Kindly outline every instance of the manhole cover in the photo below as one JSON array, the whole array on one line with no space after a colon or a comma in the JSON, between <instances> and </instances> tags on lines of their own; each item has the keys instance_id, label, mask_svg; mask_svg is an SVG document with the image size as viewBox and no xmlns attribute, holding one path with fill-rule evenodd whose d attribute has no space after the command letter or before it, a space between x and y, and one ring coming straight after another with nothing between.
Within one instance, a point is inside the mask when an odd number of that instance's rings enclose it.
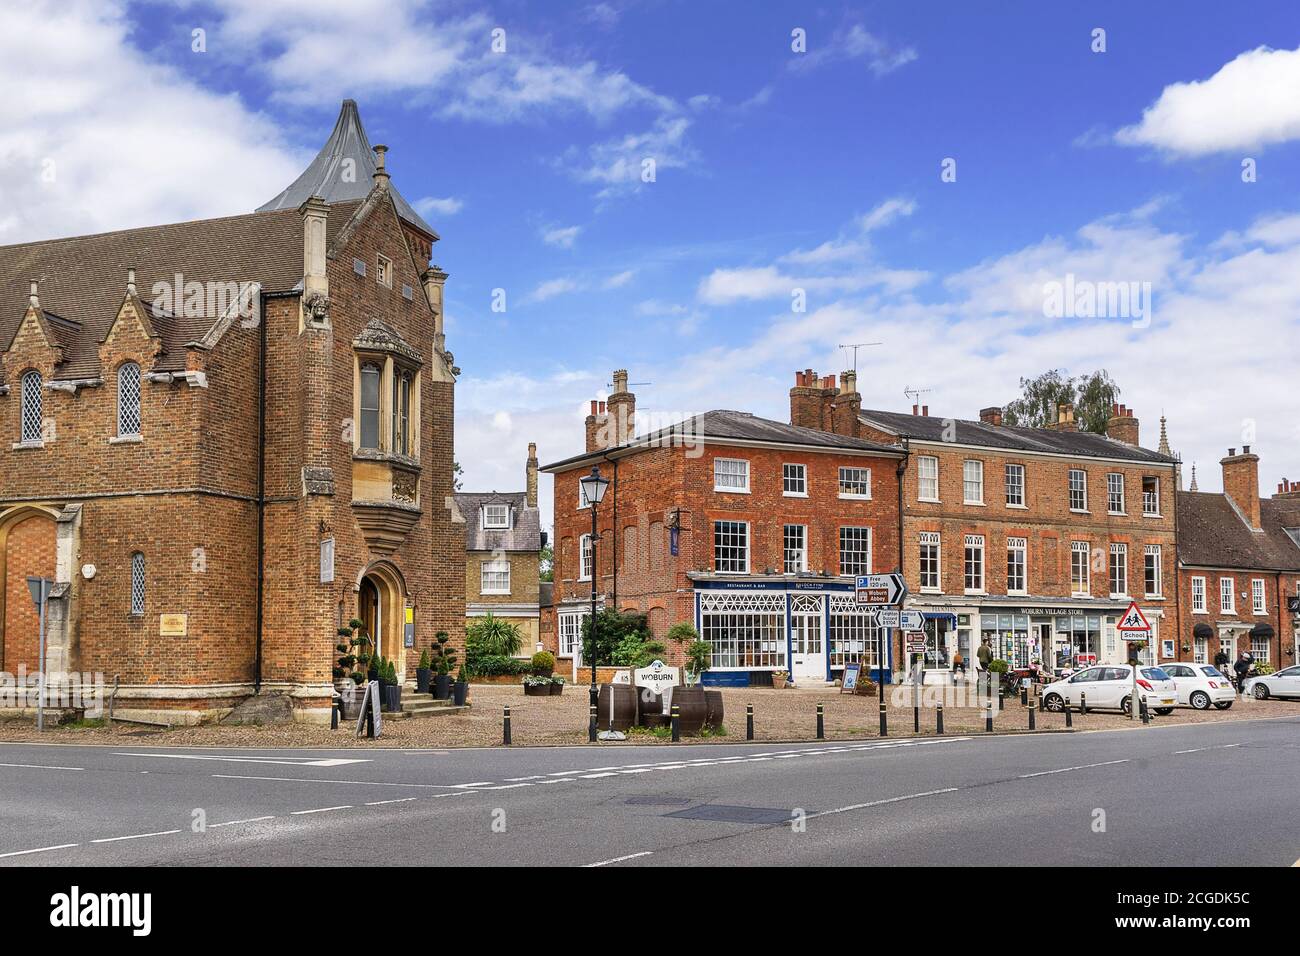
<instances>
[{"instance_id":1,"label":"manhole cover","mask_svg":"<svg viewBox=\"0 0 1300 956\"><path fill-rule=\"evenodd\" d=\"M745 824L779 824L789 822L792 818L791 811L778 808L767 808L706 804L666 814L667 817Z\"/></svg>"},{"instance_id":2,"label":"manhole cover","mask_svg":"<svg viewBox=\"0 0 1300 956\"><path fill-rule=\"evenodd\" d=\"M655 796L651 795L631 797L625 800L625 805L638 806L684 806L691 802L690 798L665 796Z\"/></svg>"}]
</instances>

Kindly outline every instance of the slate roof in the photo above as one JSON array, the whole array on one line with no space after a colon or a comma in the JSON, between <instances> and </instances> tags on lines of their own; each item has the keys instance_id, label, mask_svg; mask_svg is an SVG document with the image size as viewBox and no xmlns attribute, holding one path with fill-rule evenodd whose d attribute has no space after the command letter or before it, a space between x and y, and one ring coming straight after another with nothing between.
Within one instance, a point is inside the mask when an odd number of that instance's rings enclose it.
<instances>
[{"instance_id":1,"label":"slate roof","mask_svg":"<svg viewBox=\"0 0 1300 956\"><path fill-rule=\"evenodd\" d=\"M1300 503L1288 500L1260 499L1262 533L1250 530L1226 495L1217 493L1179 491L1176 496L1178 548L1179 562L1186 566L1284 571L1300 571L1300 549L1282 528L1300 526Z\"/></svg>"},{"instance_id":2,"label":"slate roof","mask_svg":"<svg viewBox=\"0 0 1300 956\"><path fill-rule=\"evenodd\" d=\"M298 178L273 199L258 208L258 212L288 209L296 210L308 198L316 196L331 204L365 198L373 185L373 175L377 167L375 155L361 122L355 100L345 99L332 133L318 154ZM390 183L390 189L400 218L438 240L439 236Z\"/></svg>"},{"instance_id":3,"label":"slate roof","mask_svg":"<svg viewBox=\"0 0 1300 956\"><path fill-rule=\"evenodd\" d=\"M188 282L259 282L264 292L291 291L302 279L303 224L295 208L0 247L0 343L9 344L29 305L30 280L38 280L41 308L64 320L50 323L67 351L55 374L56 381L99 377L98 346L126 297L127 269L135 268L141 297L148 304L155 281L173 283L178 272ZM150 307L150 318L163 341L158 370L184 369L186 343L202 338L218 317L170 316ZM332 241L360 203L350 202L331 210L327 240Z\"/></svg>"},{"instance_id":4,"label":"slate roof","mask_svg":"<svg viewBox=\"0 0 1300 956\"><path fill-rule=\"evenodd\" d=\"M909 413L862 409L860 413L861 420L904 438L928 441L944 441L944 430L950 421L955 422L955 443L994 449L1061 454L1082 457L1110 458L1145 462L1173 464L1177 459L1152 450L1132 446L1106 436L1086 431L1065 431L1004 425L995 426L976 420L949 419L936 416L913 415Z\"/></svg>"},{"instance_id":5,"label":"slate roof","mask_svg":"<svg viewBox=\"0 0 1300 956\"><path fill-rule=\"evenodd\" d=\"M759 417L747 412L731 410L712 410L685 421L636 438L624 445L598 452L587 452L544 466L543 471L562 470L594 455L598 457L618 451L631 452L643 447L659 447L676 435L686 435L688 440L703 441L706 445L710 438L761 444L801 445L816 448L877 452L898 455L903 451L900 447L788 424Z\"/></svg>"},{"instance_id":6,"label":"slate roof","mask_svg":"<svg viewBox=\"0 0 1300 956\"><path fill-rule=\"evenodd\" d=\"M526 491L514 492L489 492L485 493L455 492L456 503L465 519L466 551L540 552L542 545L539 508L527 506ZM513 516L512 525L509 529L483 529L481 507L489 503L505 503L511 507Z\"/></svg>"}]
</instances>

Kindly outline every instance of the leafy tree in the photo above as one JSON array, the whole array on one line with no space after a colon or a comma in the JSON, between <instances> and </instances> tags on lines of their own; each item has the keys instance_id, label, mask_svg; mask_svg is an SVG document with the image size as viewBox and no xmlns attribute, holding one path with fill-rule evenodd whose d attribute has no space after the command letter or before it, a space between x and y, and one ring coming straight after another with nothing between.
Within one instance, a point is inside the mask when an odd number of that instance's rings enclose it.
<instances>
[{"instance_id":1,"label":"leafy tree","mask_svg":"<svg viewBox=\"0 0 1300 956\"><path fill-rule=\"evenodd\" d=\"M453 463L453 491L461 491L463 487L463 477L464 471L459 462L454 460Z\"/></svg>"},{"instance_id":2,"label":"leafy tree","mask_svg":"<svg viewBox=\"0 0 1300 956\"><path fill-rule=\"evenodd\" d=\"M539 556L539 581L549 582L553 581L554 565L554 552L553 547L549 542L541 548Z\"/></svg>"},{"instance_id":3,"label":"leafy tree","mask_svg":"<svg viewBox=\"0 0 1300 956\"><path fill-rule=\"evenodd\" d=\"M613 664L616 651L629 636L634 636L644 643L652 640L647 615L635 612L619 612L612 609L603 609L596 614L596 634L594 638L591 633L591 617L583 619L582 640L584 664L590 665L593 659L598 666Z\"/></svg>"},{"instance_id":4,"label":"leafy tree","mask_svg":"<svg viewBox=\"0 0 1300 956\"><path fill-rule=\"evenodd\" d=\"M1022 378L1020 382L1022 393L1021 397L1009 403L1003 410L1005 424L1036 428L1044 427L1057 423L1057 405L1073 404L1076 423L1081 430L1104 434L1114 404L1118 399L1121 390L1104 369L1076 377L1064 376L1061 370L1053 369L1033 378Z\"/></svg>"}]
</instances>

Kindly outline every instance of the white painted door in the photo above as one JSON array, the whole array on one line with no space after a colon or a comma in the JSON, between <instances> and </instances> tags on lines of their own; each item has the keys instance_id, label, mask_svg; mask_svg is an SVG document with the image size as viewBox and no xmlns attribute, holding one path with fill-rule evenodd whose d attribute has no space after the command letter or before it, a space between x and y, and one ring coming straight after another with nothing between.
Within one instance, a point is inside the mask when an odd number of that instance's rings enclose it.
<instances>
[{"instance_id":1,"label":"white painted door","mask_svg":"<svg viewBox=\"0 0 1300 956\"><path fill-rule=\"evenodd\" d=\"M820 612L814 613L793 614L791 618L792 662L791 672L796 684L801 680L810 681L826 681L826 664L825 647L822 632L822 618Z\"/></svg>"}]
</instances>

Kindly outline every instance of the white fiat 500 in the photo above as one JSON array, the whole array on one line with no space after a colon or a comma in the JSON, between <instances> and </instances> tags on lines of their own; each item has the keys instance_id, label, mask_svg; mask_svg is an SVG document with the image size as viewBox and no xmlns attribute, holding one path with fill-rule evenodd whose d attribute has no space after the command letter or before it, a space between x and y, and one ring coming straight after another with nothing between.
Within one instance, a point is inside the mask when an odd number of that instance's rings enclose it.
<instances>
[{"instance_id":1,"label":"white fiat 500","mask_svg":"<svg viewBox=\"0 0 1300 956\"><path fill-rule=\"evenodd\" d=\"M1178 704L1200 710L1206 710L1212 705L1218 709L1225 710L1231 707L1235 699L1235 692L1227 677L1212 665L1201 663L1167 663L1160 666L1175 683Z\"/></svg>"},{"instance_id":2,"label":"white fiat 500","mask_svg":"<svg viewBox=\"0 0 1300 956\"><path fill-rule=\"evenodd\" d=\"M1089 667L1067 678L1048 685L1043 689L1043 705L1046 710L1057 712L1065 709L1067 698L1071 709L1079 707L1082 695L1086 695L1087 709L1117 709L1127 714L1132 702L1133 668L1126 664L1109 664ZM1149 709L1160 715L1171 714L1177 702L1177 691L1173 681L1160 667L1139 664L1137 677L1138 693Z\"/></svg>"},{"instance_id":3,"label":"white fiat 500","mask_svg":"<svg viewBox=\"0 0 1300 956\"><path fill-rule=\"evenodd\" d=\"M1258 676L1245 680L1242 693L1249 694L1260 701L1271 697L1286 698L1300 698L1300 666L1292 666L1268 675Z\"/></svg>"}]
</instances>

